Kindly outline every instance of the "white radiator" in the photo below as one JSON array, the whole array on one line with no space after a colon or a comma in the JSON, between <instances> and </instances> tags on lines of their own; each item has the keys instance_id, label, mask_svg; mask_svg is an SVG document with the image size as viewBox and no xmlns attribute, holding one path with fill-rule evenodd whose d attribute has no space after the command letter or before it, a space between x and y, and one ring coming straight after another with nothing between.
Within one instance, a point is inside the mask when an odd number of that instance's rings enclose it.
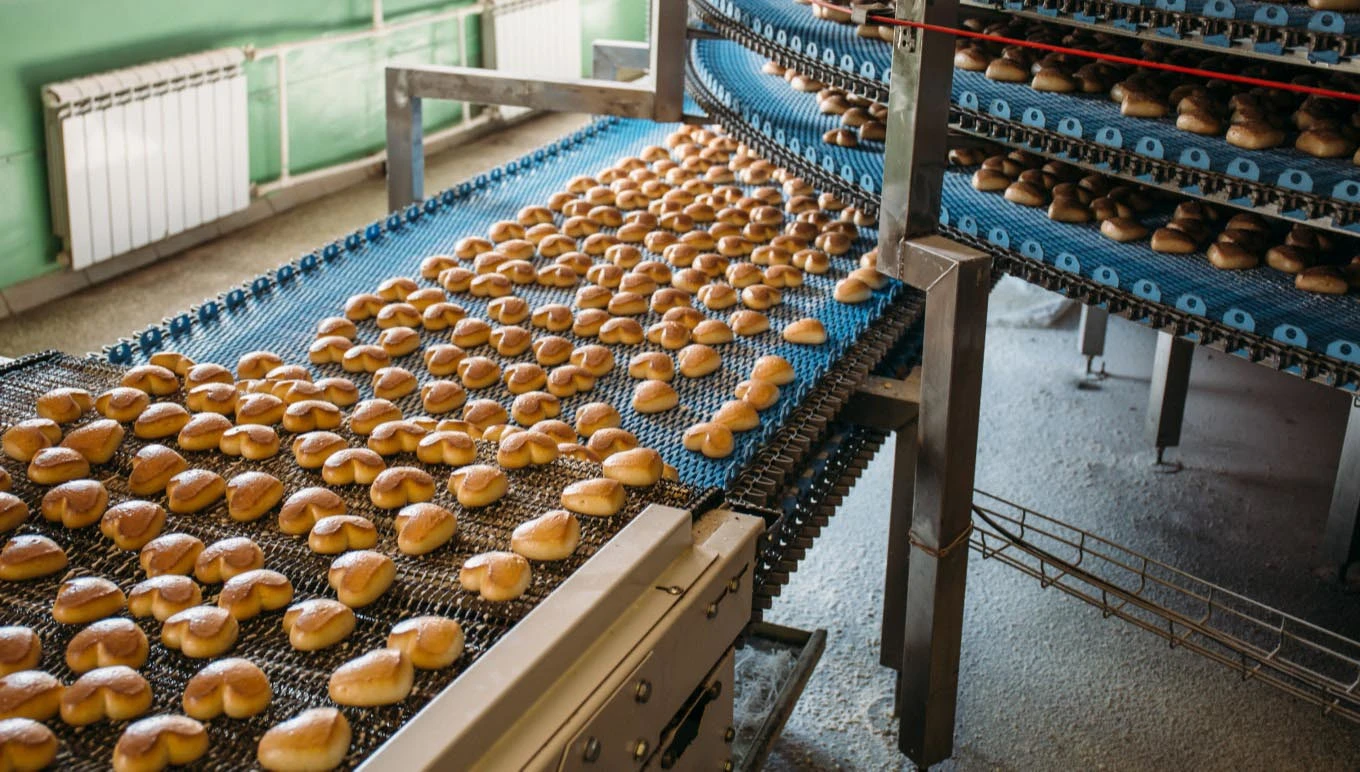
<instances>
[{"instance_id":1,"label":"white radiator","mask_svg":"<svg viewBox=\"0 0 1360 772\"><path fill-rule=\"evenodd\" d=\"M48 85L44 89L49 178L55 232L64 240L71 267L78 270L247 208L249 201L247 90L242 65L245 55L238 49L222 49Z\"/></svg>"},{"instance_id":2,"label":"white radiator","mask_svg":"<svg viewBox=\"0 0 1360 772\"><path fill-rule=\"evenodd\" d=\"M531 76L580 77L582 73L582 18L579 0L499 0L490 14L494 24L494 52L484 66L514 75ZM501 114L508 119L529 112L529 108L515 107L500 107Z\"/></svg>"}]
</instances>

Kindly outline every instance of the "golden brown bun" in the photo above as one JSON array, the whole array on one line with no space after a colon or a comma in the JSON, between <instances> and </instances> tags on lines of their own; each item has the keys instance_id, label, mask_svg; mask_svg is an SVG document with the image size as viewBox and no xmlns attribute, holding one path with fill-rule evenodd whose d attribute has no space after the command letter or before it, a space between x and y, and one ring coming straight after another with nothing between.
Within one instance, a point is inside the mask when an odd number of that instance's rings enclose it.
<instances>
[{"instance_id":1,"label":"golden brown bun","mask_svg":"<svg viewBox=\"0 0 1360 772\"><path fill-rule=\"evenodd\" d=\"M279 513L279 528L284 534L299 535L309 533L317 521L324 517L345 514L347 507L343 499L329 489L318 487L311 487L297 491L286 500Z\"/></svg>"},{"instance_id":2,"label":"golden brown bun","mask_svg":"<svg viewBox=\"0 0 1360 772\"><path fill-rule=\"evenodd\" d=\"M185 687L182 698L183 709L187 715L200 720L210 720L224 714L231 718L240 719L256 715L265 709L272 698L272 690L267 676L257 665L244 658L229 658L214 662L204 667L189 680Z\"/></svg>"},{"instance_id":3,"label":"golden brown bun","mask_svg":"<svg viewBox=\"0 0 1360 772\"><path fill-rule=\"evenodd\" d=\"M1289 274L1297 274L1314 264L1313 252L1304 248L1284 244L1271 247L1266 254L1267 264L1276 269Z\"/></svg>"},{"instance_id":4,"label":"golden brown bun","mask_svg":"<svg viewBox=\"0 0 1360 772\"><path fill-rule=\"evenodd\" d=\"M629 362L628 373L633 378L644 380L656 380L668 382L673 379L675 372L674 361L666 354L662 352L646 352L635 355Z\"/></svg>"},{"instance_id":5,"label":"golden brown bun","mask_svg":"<svg viewBox=\"0 0 1360 772\"><path fill-rule=\"evenodd\" d=\"M195 560L194 575L200 582L207 584L221 583L246 572L263 567L265 560L263 551L253 540L243 537L233 537L217 541L205 548Z\"/></svg>"},{"instance_id":6,"label":"golden brown bun","mask_svg":"<svg viewBox=\"0 0 1360 772\"><path fill-rule=\"evenodd\" d=\"M700 378L714 373L721 369L722 364L721 355L714 349L706 345L695 343L687 346L679 351L676 357L677 367L681 375L690 378Z\"/></svg>"},{"instance_id":7,"label":"golden brown bun","mask_svg":"<svg viewBox=\"0 0 1360 772\"><path fill-rule=\"evenodd\" d=\"M328 582L335 591L339 600L352 608L364 607L377 600L392 584L396 577L395 565L390 557L370 550L348 552L335 559L328 570Z\"/></svg>"},{"instance_id":8,"label":"golden brown bun","mask_svg":"<svg viewBox=\"0 0 1360 772\"><path fill-rule=\"evenodd\" d=\"M422 437L416 449L417 458L423 463L432 464L445 464L455 466L461 466L472 462L476 457L476 445L472 438L462 432L436 431Z\"/></svg>"},{"instance_id":9,"label":"golden brown bun","mask_svg":"<svg viewBox=\"0 0 1360 772\"><path fill-rule=\"evenodd\" d=\"M64 688L59 680L45 672L36 670L22 670L0 677L0 719L23 718L38 721L50 719L58 713Z\"/></svg>"},{"instance_id":10,"label":"golden brown bun","mask_svg":"<svg viewBox=\"0 0 1360 772\"><path fill-rule=\"evenodd\" d=\"M1229 144L1246 149L1255 150L1274 148L1284 143L1286 136L1283 131L1264 121L1248 120L1239 123L1235 123L1228 128L1225 137Z\"/></svg>"},{"instance_id":11,"label":"golden brown bun","mask_svg":"<svg viewBox=\"0 0 1360 772\"><path fill-rule=\"evenodd\" d=\"M561 503L564 508L576 513L590 516L605 517L615 515L626 503L626 495L624 487L618 480L607 478L596 478L574 482L562 490Z\"/></svg>"},{"instance_id":12,"label":"golden brown bun","mask_svg":"<svg viewBox=\"0 0 1360 772\"><path fill-rule=\"evenodd\" d=\"M370 486L370 499L379 509L397 509L408 504L430 500L434 496L435 486L433 478L425 471L416 467L403 466L389 468L380 473Z\"/></svg>"},{"instance_id":13,"label":"golden brown bun","mask_svg":"<svg viewBox=\"0 0 1360 772\"><path fill-rule=\"evenodd\" d=\"M47 392L39 397L36 402L36 411L39 417L48 419L60 424L73 423L93 407L93 398L85 389L62 387Z\"/></svg>"},{"instance_id":14,"label":"golden brown bun","mask_svg":"<svg viewBox=\"0 0 1360 772\"><path fill-rule=\"evenodd\" d=\"M596 377L602 376L610 372L615 364L612 350L600 345L586 345L573 350L570 360L573 365Z\"/></svg>"},{"instance_id":15,"label":"golden brown bun","mask_svg":"<svg viewBox=\"0 0 1360 772\"><path fill-rule=\"evenodd\" d=\"M194 388L186 397L186 406L193 412L208 412L228 416L234 416L239 394L233 384L209 383Z\"/></svg>"},{"instance_id":16,"label":"golden brown bun","mask_svg":"<svg viewBox=\"0 0 1360 772\"><path fill-rule=\"evenodd\" d=\"M664 463L659 453L649 448L634 448L609 455L603 462L603 472L606 477L631 487L644 487L652 485L661 479Z\"/></svg>"},{"instance_id":17,"label":"golden brown bun","mask_svg":"<svg viewBox=\"0 0 1360 772\"><path fill-rule=\"evenodd\" d=\"M179 473L170 479L166 486L167 507L170 511L179 514L192 514L213 506L225 493L226 482L217 473L202 469L190 469Z\"/></svg>"},{"instance_id":18,"label":"golden brown bun","mask_svg":"<svg viewBox=\"0 0 1360 772\"><path fill-rule=\"evenodd\" d=\"M176 452L164 446L158 445L148 445L138 452L132 460L132 468L128 478L128 489L133 495L144 496L162 493L170 478L188 468L187 462Z\"/></svg>"},{"instance_id":19,"label":"golden brown bun","mask_svg":"<svg viewBox=\"0 0 1360 772\"><path fill-rule=\"evenodd\" d=\"M30 718L17 717L0 720L0 766L16 772L25 772L49 767L54 761L59 747L58 740L51 730L42 724Z\"/></svg>"},{"instance_id":20,"label":"golden brown bun","mask_svg":"<svg viewBox=\"0 0 1360 772\"><path fill-rule=\"evenodd\" d=\"M323 431L313 431L295 437L291 446L295 461L299 467L306 469L319 469L331 455L347 447L344 439L335 433Z\"/></svg>"},{"instance_id":21,"label":"golden brown bun","mask_svg":"<svg viewBox=\"0 0 1360 772\"><path fill-rule=\"evenodd\" d=\"M725 426L733 432L747 431L759 426L760 420L757 410L751 403L739 399L726 401L714 415L712 420Z\"/></svg>"},{"instance_id":22,"label":"golden brown bun","mask_svg":"<svg viewBox=\"0 0 1360 772\"><path fill-rule=\"evenodd\" d=\"M386 463L378 453L369 448L343 448L332 454L327 458L322 466L322 477L330 486L354 485L370 485L386 467Z\"/></svg>"},{"instance_id":23,"label":"golden brown bun","mask_svg":"<svg viewBox=\"0 0 1360 772\"><path fill-rule=\"evenodd\" d=\"M141 365L128 369L121 378L121 386L138 389L154 396L163 396L172 394L179 389L179 382L174 372L158 365Z\"/></svg>"},{"instance_id":24,"label":"golden brown bun","mask_svg":"<svg viewBox=\"0 0 1360 772\"><path fill-rule=\"evenodd\" d=\"M186 451L197 452L216 450L220 448L221 437L234 426L228 417L215 413L205 412L194 415L179 432L176 439L177 444Z\"/></svg>"},{"instance_id":25,"label":"golden brown bun","mask_svg":"<svg viewBox=\"0 0 1360 772\"><path fill-rule=\"evenodd\" d=\"M339 666L331 675L328 685L329 698L338 704L365 707L394 704L403 700L409 695L413 685L414 671L411 661L403 650L392 648L384 648L368 652Z\"/></svg>"},{"instance_id":26,"label":"golden brown bun","mask_svg":"<svg viewBox=\"0 0 1360 772\"><path fill-rule=\"evenodd\" d=\"M256 350L242 355L237 361L237 379L260 379L266 377L268 372L284 364L282 358L272 352L260 350Z\"/></svg>"},{"instance_id":27,"label":"golden brown bun","mask_svg":"<svg viewBox=\"0 0 1360 772\"><path fill-rule=\"evenodd\" d=\"M332 599L319 598L300 602L290 607L283 616L282 625L292 647L300 651L311 651L323 649L341 642L353 632L356 624L356 616L349 606Z\"/></svg>"},{"instance_id":28,"label":"golden brown bun","mask_svg":"<svg viewBox=\"0 0 1360 772\"><path fill-rule=\"evenodd\" d=\"M734 439L731 429L724 424L716 422L703 422L690 427L684 432L683 439L684 447L688 450L699 452L710 458L723 458L731 454L734 448Z\"/></svg>"},{"instance_id":29,"label":"golden brown bun","mask_svg":"<svg viewBox=\"0 0 1360 772\"><path fill-rule=\"evenodd\" d=\"M587 442L588 448L592 451L602 460L616 453L637 448L639 443L635 435L621 428L607 428L599 430L592 435Z\"/></svg>"},{"instance_id":30,"label":"golden brown bun","mask_svg":"<svg viewBox=\"0 0 1360 772\"><path fill-rule=\"evenodd\" d=\"M42 656L41 640L31 628L17 625L0 627L0 676L6 676L12 673L36 668Z\"/></svg>"},{"instance_id":31,"label":"golden brown bun","mask_svg":"<svg viewBox=\"0 0 1360 772\"><path fill-rule=\"evenodd\" d=\"M103 720L125 721L141 715L151 708L152 692L149 682L132 668L122 665L95 668L81 676L63 692L59 709L63 722L73 726L83 726Z\"/></svg>"},{"instance_id":32,"label":"golden brown bun","mask_svg":"<svg viewBox=\"0 0 1360 772\"><path fill-rule=\"evenodd\" d=\"M212 606L196 606L172 615L162 624L161 641L166 647L177 650L186 656L198 659L215 658L233 647L239 635L239 625L237 619L224 608Z\"/></svg>"},{"instance_id":33,"label":"golden brown bun","mask_svg":"<svg viewBox=\"0 0 1360 772\"><path fill-rule=\"evenodd\" d=\"M189 413L178 404L166 402L152 404L135 419L133 427L135 436L144 439L159 439L176 435L190 419Z\"/></svg>"},{"instance_id":34,"label":"golden brown bun","mask_svg":"<svg viewBox=\"0 0 1360 772\"><path fill-rule=\"evenodd\" d=\"M660 413L675 408L679 402L678 394L670 384L660 380L647 380L638 383L634 390L632 405L633 409L640 413Z\"/></svg>"},{"instance_id":35,"label":"golden brown bun","mask_svg":"<svg viewBox=\"0 0 1360 772\"><path fill-rule=\"evenodd\" d=\"M375 525L366 518L355 515L335 515L319 519L308 534L308 545L311 550L320 554L340 554L352 549L367 549L375 546L378 540L378 533Z\"/></svg>"},{"instance_id":36,"label":"golden brown bun","mask_svg":"<svg viewBox=\"0 0 1360 772\"><path fill-rule=\"evenodd\" d=\"M231 456L237 456L250 460L263 460L276 456L280 448L280 440L275 430L269 426L253 424L234 426L222 434L219 446L222 453Z\"/></svg>"},{"instance_id":37,"label":"golden brown bun","mask_svg":"<svg viewBox=\"0 0 1360 772\"><path fill-rule=\"evenodd\" d=\"M473 556L465 561L459 573L459 582L466 591L478 593L482 599L495 602L511 601L519 597L528 589L532 579L532 571L526 559L520 555L509 552L487 552Z\"/></svg>"},{"instance_id":38,"label":"golden brown bun","mask_svg":"<svg viewBox=\"0 0 1360 772\"><path fill-rule=\"evenodd\" d=\"M45 536L31 534L16 536L8 540L0 551L0 581L21 581L49 575L65 569L67 565L67 558L63 549L55 542Z\"/></svg>"},{"instance_id":39,"label":"golden brown bun","mask_svg":"<svg viewBox=\"0 0 1360 772\"><path fill-rule=\"evenodd\" d=\"M68 667L76 673L82 673L98 668L122 665L139 670L146 662L149 651L148 641L141 628L126 618L109 618L90 624L70 639L65 652L65 660Z\"/></svg>"},{"instance_id":40,"label":"golden brown bun","mask_svg":"<svg viewBox=\"0 0 1360 772\"><path fill-rule=\"evenodd\" d=\"M456 497L460 505L467 507L477 507L486 506L499 500L508 492L509 482L505 475L499 468L485 465L470 465L454 471L449 477L448 488Z\"/></svg>"},{"instance_id":41,"label":"golden brown bun","mask_svg":"<svg viewBox=\"0 0 1360 772\"><path fill-rule=\"evenodd\" d=\"M1257 267L1260 261L1258 256L1252 251L1240 245L1231 243L1217 243L1210 246L1208 250L1208 257L1211 264L1216 268L1224 270L1245 270Z\"/></svg>"},{"instance_id":42,"label":"golden brown bun","mask_svg":"<svg viewBox=\"0 0 1360 772\"><path fill-rule=\"evenodd\" d=\"M457 519L453 513L437 505L430 503L417 503L402 508L395 519L394 524L397 534L398 548L405 554L417 555L425 554L434 550L451 540L457 531Z\"/></svg>"},{"instance_id":43,"label":"golden brown bun","mask_svg":"<svg viewBox=\"0 0 1360 772\"><path fill-rule=\"evenodd\" d=\"M281 501L285 492L283 483L271 475L262 472L248 471L237 475L225 484L225 493L228 515L237 522L248 522L258 519L271 510Z\"/></svg>"},{"instance_id":44,"label":"golden brown bun","mask_svg":"<svg viewBox=\"0 0 1360 772\"><path fill-rule=\"evenodd\" d=\"M549 464L558 457L557 440L540 432L530 430L517 432L510 436L502 439L497 449L497 462L502 468L513 469Z\"/></svg>"},{"instance_id":45,"label":"golden brown bun","mask_svg":"<svg viewBox=\"0 0 1360 772\"><path fill-rule=\"evenodd\" d=\"M345 716L333 707L308 709L296 716L269 729L260 739L257 748L257 758L261 766L272 772L315 772L333 769L340 765L348 753L351 740L351 728Z\"/></svg>"},{"instance_id":46,"label":"golden brown bun","mask_svg":"<svg viewBox=\"0 0 1360 772\"><path fill-rule=\"evenodd\" d=\"M385 399L373 399L363 401L354 406L350 415L350 428L355 434L367 436L378 426L389 421L401 420L403 416L401 410L391 402Z\"/></svg>"},{"instance_id":47,"label":"golden brown bun","mask_svg":"<svg viewBox=\"0 0 1360 772\"><path fill-rule=\"evenodd\" d=\"M421 439L428 433L427 429L413 421L402 420L400 421L388 421L376 427L368 437L367 442L369 449L383 456L414 452L417 448Z\"/></svg>"},{"instance_id":48,"label":"golden brown bun","mask_svg":"<svg viewBox=\"0 0 1360 772\"><path fill-rule=\"evenodd\" d=\"M574 514L564 510L553 510L517 526L512 535L511 548L514 552L530 560L543 561L563 560L573 555L580 541L580 524Z\"/></svg>"},{"instance_id":49,"label":"golden brown bun","mask_svg":"<svg viewBox=\"0 0 1360 772\"><path fill-rule=\"evenodd\" d=\"M126 387L118 387L105 392L95 399L94 405L96 410L107 418L124 423L133 422L151 403L150 396L139 390Z\"/></svg>"},{"instance_id":50,"label":"golden brown bun","mask_svg":"<svg viewBox=\"0 0 1360 772\"><path fill-rule=\"evenodd\" d=\"M89 476L90 465L87 459L75 450L61 447L48 447L37 451L30 460L26 471L29 479L39 485L54 485Z\"/></svg>"},{"instance_id":51,"label":"golden brown bun","mask_svg":"<svg viewBox=\"0 0 1360 772\"><path fill-rule=\"evenodd\" d=\"M64 624L85 624L117 614L124 608L127 598L117 584L100 577L80 577L66 580L59 586L52 609L53 619Z\"/></svg>"},{"instance_id":52,"label":"golden brown bun","mask_svg":"<svg viewBox=\"0 0 1360 772\"><path fill-rule=\"evenodd\" d=\"M150 577L168 574L188 575L193 569L198 557L204 549L204 543L196 537L181 533L171 533L157 537L146 544L140 551L139 562L145 573Z\"/></svg>"},{"instance_id":53,"label":"golden brown bun","mask_svg":"<svg viewBox=\"0 0 1360 772\"><path fill-rule=\"evenodd\" d=\"M309 399L296 402L288 405L285 410L282 423L285 430L297 433L338 428L343 421L343 414L338 407L324 400Z\"/></svg>"},{"instance_id":54,"label":"golden brown bun","mask_svg":"<svg viewBox=\"0 0 1360 772\"><path fill-rule=\"evenodd\" d=\"M18 461L29 462L40 450L54 446L62 440L62 429L51 419L40 418L22 421L8 429L3 436L3 448L5 455Z\"/></svg>"},{"instance_id":55,"label":"golden brown bun","mask_svg":"<svg viewBox=\"0 0 1360 772\"><path fill-rule=\"evenodd\" d=\"M11 531L24 523L30 514L27 504L17 496L6 492L0 492L0 531Z\"/></svg>"},{"instance_id":56,"label":"golden brown bun","mask_svg":"<svg viewBox=\"0 0 1360 772\"><path fill-rule=\"evenodd\" d=\"M580 406L575 413L575 429L580 436L588 438L600 429L613 428L621 426L621 418L615 408L611 404L600 402L592 402Z\"/></svg>"},{"instance_id":57,"label":"golden brown bun","mask_svg":"<svg viewBox=\"0 0 1360 772\"><path fill-rule=\"evenodd\" d=\"M1151 246L1154 251L1171 254L1189 254L1195 252L1197 245L1195 239L1188 234L1176 228L1164 227L1156 230L1153 234L1151 240Z\"/></svg>"},{"instance_id":58,"label":"golden brown bun","mask_svg":"<svg viewBox=\"0 0 1360 772\"><path fill-rule=\"evenodd\" d=\"M108 491L101 482L86 479L67 482L52 488L43 496L40 508L45 519L52 522L61 522L64 527L72 529L87 527L98 522L106 510L109 499Z\"/></svg>"},{"instance_id":59,"label":"golden brown bun","mask_svg":"<svg viewBox=\"0 0 1360 772\"><path fill-rule=\"evenodd\" d=\"M1349 289L1349 285L1345 276L1339 268L1329 265L1315 266L1304 269L1295 276L1295 285L1297 289L1321 294L1340 295L1346 294Z\"/></svg>"},{"instance_id":60,"label":"golden brown bun","mask_svg":"<svg viewBox=\"0 0 1360 772\"><path fill-rule=\"evenodd\" d=\"M140 550L145 544L159 535L164 526L167 516L165 510L160 506L152 502L133 500L117 505L106 510L101 518L100 527L101 533L112 540L121 550Z\"/></svg>"},{"instance_id":61,"label":"golden brown bun","mask_svg":"<svg viewBox=\"0 0 1360 772\"><path fill-rule=\"evenodd\" d=\"M202 603L202 592L198 585L188 576L169 574L151 578L139 583L132 588L128 597L128 609L133 616L139 618L150 616L161 622L179 612Z\"/></svg>"},{"instance_id":62,"label":"golden brown bun","mask_svg":"<svg viewBox=\"0 0 1360 772\"><path fill-rule=\"evenodd\" d=\"M194 719L178 715L158 715L137 721L126 728L114 749L113 766L115 772L157 772L170 765L188 765L203 757L209 749L210 740L204 727Z\"/></svg>"},{"instance_id":63,"label":"golden brown bun","mask_svg":"<svg viewBox=\"0 0 1360 772\"><path fill-rule=\"evenodd\" d=\"M765 410L778 402L780 394L779 387L775 384L769 381L757 378L740 382L734 392L734 396L750 405L757 410Z\"/></svg>"},{"instance_id":64,"label":"golden brown bun","mask_svg":"<svg viewBox=\"0 0 1360 772\"><path fill-rule=\"evenodd\" d=\"M455 620L438 616L420 616L397 623L387 638L387 648L401 651L415 668L426 670L438 670L452 665L461 655L464 649L465 637L460 625Z\"/></svg>"}]
</instances>

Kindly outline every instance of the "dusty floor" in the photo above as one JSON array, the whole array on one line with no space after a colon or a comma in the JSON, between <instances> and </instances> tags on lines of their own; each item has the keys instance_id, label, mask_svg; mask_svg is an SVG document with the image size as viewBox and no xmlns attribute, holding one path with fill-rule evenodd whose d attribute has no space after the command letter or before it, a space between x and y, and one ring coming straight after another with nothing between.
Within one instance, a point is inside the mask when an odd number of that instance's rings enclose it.
<instances>
[{"instance_id":1,"label":"dusty floor","mask_svg":"<svg viewBox=\"0 0 1360 772\"><path fill-rule=\"evenodd\" d=\"M1025 329L996 325L989 330L977 485L1359 638L1360 602L1317 571L1319 541L1341 441L1346 397L1217 353L1197 352L1183 447L1172 453L1186 468L1177 475L1154 475L1142 425L1154 336L1143 328L1115 321L1110 332L1109 378L1097 392L1075 389L1076 357L1071 317L1058 329ZM974 558L969 571L956 756L941 769L1356 769L1360 762L1360 730L1197 658L1092 610L1003 566ZM830 631L828 650L769 762L775 770L900 768L888 672L877 666L886 506L873 492L888 484L890 450L877 457L769 615L770 621ZM382 182L374 180L16 319L0 322L0 355L54 348L85 352L293 258L385 212ZM553 116L430 160L427 180L436 189L520 154L581 124L581 116Z\"/></svg>"}]
</instances>

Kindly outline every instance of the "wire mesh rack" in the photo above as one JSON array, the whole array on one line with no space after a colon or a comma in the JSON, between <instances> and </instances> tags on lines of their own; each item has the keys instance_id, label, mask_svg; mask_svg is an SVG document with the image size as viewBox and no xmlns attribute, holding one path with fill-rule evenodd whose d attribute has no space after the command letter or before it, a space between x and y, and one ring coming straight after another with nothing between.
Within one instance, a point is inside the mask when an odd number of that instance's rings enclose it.
<instances>
[{"instance_id":1,"label":"wire mesh rack","mask_svg":"<svg viewBox=\"0 0 1360 772\"><path fill-rule=\"evenodd\" d=\"M1104 617L1116 617L1166 640L1172 648L1184 648L1226 666L1246 680L1257 680L1322 708L1323 713L1360 723L1360 643L1265 605L1108 540L989 493L975 491L974 524L969 545L985 559L995 559L1038 580L1043 588L1054 587L1099 609Z\"/></svg>"}]
</instances>

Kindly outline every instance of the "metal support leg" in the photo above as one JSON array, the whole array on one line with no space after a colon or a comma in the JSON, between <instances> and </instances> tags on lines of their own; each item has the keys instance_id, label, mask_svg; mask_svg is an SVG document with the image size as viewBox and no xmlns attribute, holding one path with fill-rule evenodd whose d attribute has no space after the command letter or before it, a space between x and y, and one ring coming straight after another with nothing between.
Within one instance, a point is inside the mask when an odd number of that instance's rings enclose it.
<instances>
[{"instance_id":1,"label":"metal support leg","mask_svg":"<svg viewBox=\"0 0 1360 772\"><path fill-rule=\"evenodd\" d=\"M1151 384L1149 407L1147 415L1147 432L1156 449L1158 466L1163 466L1163 453L1165 449L1179 444L1189 383L1194 347L1194 343L1165 332L1159 332Z\"/></svg>"},{"instance_id":2,"label":"metal support leg","mask_svg":"<svg viewBox=\"0 0 1360 772\"><path fill-rule=\"evenodd\" d=\"M603 40L592 43L592 66L591 77L596 80L613 81L619 80L619 72L622 68L646 72L650 63L650 45L646 42Z\"/></svg>"},{"instance_id":3,"label":"metal support leg","mask_svg":"<svg viewBox=\"0 0 1360 772\"><path fill-rule=\"evenodd\" d=\"M979 415L988 294L990 287L990 257L937 236L907 242L907 280L913 286L926 290L924 347L914 502L909 538L909 559L900 692L898 698L900 721L899 748L919 766L926 767L950 757L952 752Z\"/></svg>"},{"instance_id":4,"label":"metal support leg","mask_svg":"<svg viewBox=\"0 0 1360 772\"><path fill-rule=\"evenodd\" d=\"M388 190L388 211L396 211L422 199L424 190L423 174L424 170L422 112L420 96L412 96L407 86L407 71L390 67L386 72L386 131Z\"/></svg>"},{"instance_id":5,"label":"metal support leg","mask_svg":"<svg viewBox=\"0 0 1360 772\"><path fill-rule=\"evenodd\" d=\"M1109 315L1108 311L1097 306L1083 305L1081 311L1078 345L1079 351L1085 358L1085 377L1090 378L1104 378L1104 368L1097 372L1093 366L1095 358L1100 357L1104 354Z\"/></svg>"},{"instance_id":6,"label":"metal support leg","mask_svg":"<svg viewBox=\"0 0 1360 772\"><path fill-rule=\"evenodd\" d=\"M1339 577L1345 581L1347 566L1360 560L1360 396L1353 399L1338 468L1330 510L1324 538L1324 547L1326 558L1340 569Z\"/></svg>"},{"instance_id":7,"label":"metal support leg","mask_svg":"<svg viewBox=\"0 0 1360 772\"><path fill-rule=\"evenodd\" d=\"M913 500L915 493L915 479L918 451L918 428L914 425L896 431L894 438L894 460L890 496L890 509L881 639L881 665L901 672L904 640Z\"/></svg>"}]
</instances>

